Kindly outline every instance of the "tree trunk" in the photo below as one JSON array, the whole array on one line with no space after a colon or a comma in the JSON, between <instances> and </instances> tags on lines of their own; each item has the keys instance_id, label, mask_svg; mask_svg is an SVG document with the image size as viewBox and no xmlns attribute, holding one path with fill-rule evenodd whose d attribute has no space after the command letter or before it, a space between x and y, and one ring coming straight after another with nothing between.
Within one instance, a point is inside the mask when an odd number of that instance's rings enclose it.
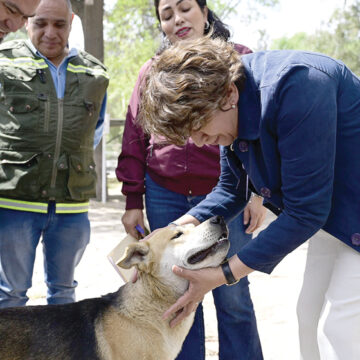
<instances>
[{"instance_id":1,"label":"tree trunk","mask_svg":"<svg viewBox=\"0 0 360 360\"><path fill-rule=\"evenodd\" d=\"M102 61L104 60L104 50L103 27L103 16L104 12L103 8L104 4L104 0L71 0L74 12L81 18L84 31L85 47L86 51ZM102 140L95 151L95 160L97 172L97 187L96 192L97 194L96 199L101 200L102 188L107 185L102 183L102 168L106 165L102 163Z\"/></svg>"}]
</instances>

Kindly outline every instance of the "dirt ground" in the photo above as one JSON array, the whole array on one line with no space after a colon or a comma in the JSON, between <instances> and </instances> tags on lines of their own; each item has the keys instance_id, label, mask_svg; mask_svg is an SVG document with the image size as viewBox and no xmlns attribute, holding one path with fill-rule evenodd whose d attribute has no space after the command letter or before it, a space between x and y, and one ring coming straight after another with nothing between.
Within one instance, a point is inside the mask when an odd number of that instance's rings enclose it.
<instances>
[{"instance_id":1,"label":"dirt ground","mask_svg":"<svg viewBox=\"0 0 360 360\"><path fill-rule=\"evenodd\" d=\"M300 290L305 262L307 244L304 244L284 259L270 276L260 273L252 273L249 278L251 283L250 287L256 313L261 341L265 360L294 360L299 358L298 349L296 313L296 300ZM92 202L89 215L92 229L91 241L76 272L76 279L79 284L77 290L77 300L99 296L115 291L122 284L122 280L113 268L106 256L110 251L125 234L121 222L121 217L124 211L124 203L121 199L106 203ZM204 302L206 333L206 360L218 360L217 351L218 347L216 317L211 295L206 295ZM41 247L39 247L34 271L33 286L29 291L30 304L46 304L45 295L46 290L43 280L42 258ZM264 227L275 218L269 213Z\"/></svg>"}]
</instances>

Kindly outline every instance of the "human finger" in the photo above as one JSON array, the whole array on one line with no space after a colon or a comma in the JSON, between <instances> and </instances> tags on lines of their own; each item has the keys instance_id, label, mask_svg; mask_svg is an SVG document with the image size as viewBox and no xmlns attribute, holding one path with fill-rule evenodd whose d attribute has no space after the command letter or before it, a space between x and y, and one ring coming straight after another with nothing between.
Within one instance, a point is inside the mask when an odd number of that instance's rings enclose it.
<instances>
[{"instance_id":1,"label":"human finger","mask_svg":"<svg viewBox=\"0 0 360 360\"><path fill-rule=\"evenodd\" d=\"M245 232L248 234L250 234L254 232L257 229L258 225L259 216L256 214L252 214L251 219L250 217L250 222Z\"/></svg>"},{"instance_id":2,"label":"human finger","mask_svg":"<svg viewBox=\"0 0 360 360\"><path fill-rule=\"evenodd\" d=\"M189 298L189 294L188 292L184 292L186 293L178 299L170 308L165 311L163 315L163 319L165 320L171 316L171 315L179 312L179 315L176 316L178 316L182 319L187 315L181 316L183 315L182 312L191 301Z\"/></svg>"},{"instance_id":3,"label":"human finger","mask_svg":"<svg viewBox=\"0 0 360 360\"><path fill-rule=\"evenodd\" d=\"M190 303L176 313L174 318L170 321L170 327L172 328L176 326L180 323L187 317L192 313L196 311L197 308L199 303L195 302L196 303L191 302L193 303Z\"/></svg>"},{"instance_id":4,"label":"human finger","mask_svg":"<svg viewBox=\"0 0 360 360\"><path fill-rule=\"evenodd\" d=\"M193 280L194 276L194 270L188 270L183 268L176 265L173 265L172 268L173 273L176 275L186 279L190 281L191 280Z\"/></svg>"},{"instance_id":5,"label":"human finger","mask_svg":"<svg viewBox=\"0 0 360 360\"><path fill-rule=\"evenodd\" d=\"M250 211L247 206L244 210L243 215L243 224L246 225L249 223L250 217Z\"/></svg>"},{"instance_id":6,"label":"human finger","mask_svg":"<svg viewBox=\"0 0 360 360\"><path fill-rule=\"evenodd\" d=\"M129 209L131 210L126 210L124 214L121 219L124 226L126 232L135 238L138 239L140 238L138 231L137 232L136 227L139 223L142 227L144 222L143 219L143 213L142 209Z\"/></svg>"}]
</instances>

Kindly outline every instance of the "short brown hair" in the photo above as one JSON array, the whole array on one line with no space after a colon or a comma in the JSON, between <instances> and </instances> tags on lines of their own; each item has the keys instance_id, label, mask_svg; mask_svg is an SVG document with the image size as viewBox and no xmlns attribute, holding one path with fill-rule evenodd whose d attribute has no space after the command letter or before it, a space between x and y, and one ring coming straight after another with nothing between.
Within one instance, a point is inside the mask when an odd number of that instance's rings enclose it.
<instances>
[{"instance_id":1,"label":"short brown hair","mask_svg":"<svg viewBox=\"0 0 360 360\"><path fill-rule=\"evenodd\" d=\"M194 130L198 130L206 124L214 111L221 109L226 101L230 85L235 82L240 90L245 79L245 76L239 55L231 44L219 39L211 39L209 35L195 40L179 41L164 52L154 60L151 68L143 84L139 123L147 133L162 136L174 144L182 145Z\"/></svg>"}]
</instances>

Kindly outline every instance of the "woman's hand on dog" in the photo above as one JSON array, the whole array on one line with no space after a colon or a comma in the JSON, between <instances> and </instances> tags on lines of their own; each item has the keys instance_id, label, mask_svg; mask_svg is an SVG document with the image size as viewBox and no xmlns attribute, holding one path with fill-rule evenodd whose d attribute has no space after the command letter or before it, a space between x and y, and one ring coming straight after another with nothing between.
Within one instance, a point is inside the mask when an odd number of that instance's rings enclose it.
<instances>
[{"instance_id":1,"label":"woman's hand on dog","mask_svg":"<svg viewBox=\"0 0 360 360\"><path fill-rule=\"evenodd\" d=\"M195 311L198 305L203 299L206 293L221 285L225 284L226 280L223 272L221 266L214 268L206 268L198 270L189 270L173 265L172 270L175 274L188 280L189 284L188 290L163 314L163 319L166 320L173 314L176 316L170 321L170 327L174 327L182 321L185 317L189 316L191 312ZM250 274L253 270L242 262L236 254L229 259L229 264L235 279L240 279Z\"/></svg>"},{"instance_id":2,"label":"woman's hand on dog","mask_svg":"<svg viewBox=\"0 0 360 360\"><path fill-rule=\"evenodd\" d=\"M172 270L175 274L188 280L189 282L189 289L178 299L176 303L169 308L163 315L164 320L170 317L171 314L176 314L175 318L171 320L170 327L174 327L194 311L195 311L198 305L203 299L205 294L209 291L225 283L225 279L220 267L216 268L209 268L197 270L188 270L174 265Z\"/></svg>"}]
</instances>

